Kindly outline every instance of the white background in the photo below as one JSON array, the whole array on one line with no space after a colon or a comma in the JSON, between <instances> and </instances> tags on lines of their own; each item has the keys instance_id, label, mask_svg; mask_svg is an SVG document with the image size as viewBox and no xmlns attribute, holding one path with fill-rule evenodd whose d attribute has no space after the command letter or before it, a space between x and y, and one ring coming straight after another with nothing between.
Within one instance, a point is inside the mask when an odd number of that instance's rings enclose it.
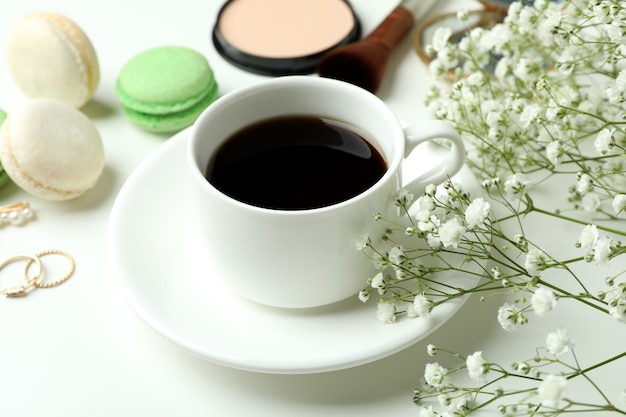
<instances>
[{"instance_id":1,"label":"white background","mask_svg":"<svg viewBox=\"0 0 626 417\"><path fill-rule=\"evenodd\" d=\"M187 46L205 54L214 69L222 93L265 79L234 68L217 55L210 41L210 32L221 1L180 0L169 2L136 0L103 2L26 0L4 2L0 19L0 107L8 112L22 100L6 68L4 40L12 23L23 14L42 11L57 11L76 21L91 38L101 62L101 82L94 99L82 109L95 123L105 143L107 166L95 189L75 201L58 203L47 202L25 194L12 185L0 190L0 205L28 199L39 217L23 227L0 228L0 258L15 252L34 252L55 248L64 249L74 256L78 267L70 280L58 288L36 291L22 299L0 299L0 416L204 416L211 415L302 416L341 415L346 416L417 415L418 410L412 403L412 389L419 384L425 363L433 360L424 354L427 343L450 347L466 355L480 349L489 360L501 360L505 364L534 356L534 346L544 344L546 332L565 326L589 365L598 353L622 351L626 338L623 325L596 329L594 315L579 316L564 303L548 319L520 329L513 335L506 334L497 324L496 313L500 300L494 299L483 303L475 296L449 322L422 342L388 358L352 369L312 375L265 375L229 369L192 356L155 332L136 316L122 297L107 263L106 234L109 212L123 183L138 165L166 140L167 136L142 132L122 116L114 91L116 77L124 63L135 54L149 47L171 44ZM388 73L378 95L385 100L401 119L412 123L427 118L421 103L430 79L428 71L413 52L412 35L394 52ZM352 0L367 34L398 2L394 0ZM577 235L561 224L536 224L536 234L550 233L553 243L574 242ZM622 380L626 367L623 361L597 375L614 382L608 394L615 398L626 385ZM439 1L430 13L457 9L460 5L475 6L473 1ZM163 221L175 222L190 211L183 201L179 210ZM7 268L0 271L0 285L7 285L16 269ZM372 321L376 318L372 303Z\"/></svg>"}]
</instances>

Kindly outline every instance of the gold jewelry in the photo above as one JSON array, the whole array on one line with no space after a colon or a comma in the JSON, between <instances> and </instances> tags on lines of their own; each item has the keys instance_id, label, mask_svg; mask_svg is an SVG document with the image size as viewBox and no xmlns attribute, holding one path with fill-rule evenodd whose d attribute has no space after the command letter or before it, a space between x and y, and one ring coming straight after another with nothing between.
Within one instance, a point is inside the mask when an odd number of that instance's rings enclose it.
<instances>
[{"instance_id":1,"label":"gold jewelry","mask_svg":"<svg viewBox=\"0 0 626 417\"><path fill-rule=\"evenodd\" d=\"M52 249L53 250L48 250L37 253L35 256L38 259L46 255L54 255L52 254L60 255L64 257L69 261L70 267L67 273L55 281L42 283L42 279L34 280L34 286L38 288L49 288L57 286L61 284L69 279L73 273L75 269L75 262L72 256L68 253L62 250ZM24 276L27 282L34 279L29 277L28 272L30 265L34 262L32 258L27 262L24 271Z\"/></svg>"},{"instance_id":2,"label":"gold jewelry","mask_svg":"<svg viewBox=\"0 0 626 417\"><path fill-rule=\"evenodd\" d=\"M39 256L26 253L18 253L7 258L2 262L0 264L0 270L9 264L19 260L25 259L28 260L28 265L35 263L38 267L38 274L32 278L26 276L26 283L22 285L9 287L0 287L0 294L6 297L20 297L24 296L42 280L44 275L44 269Z\"/></svg>"},{"instance_id":3,"label":"gold jewelry","mask_svg":"<svg viewBox=\"0 0 626 417\"><path fill-rule=\"evenodd\" d=\"M35 212L30 207L28 202L23 201L13 204L4 206L0 206L0 228L7 224L10 224L16 226L20 226L27 222L35 218Z\"/></svg>"}]
</instances>

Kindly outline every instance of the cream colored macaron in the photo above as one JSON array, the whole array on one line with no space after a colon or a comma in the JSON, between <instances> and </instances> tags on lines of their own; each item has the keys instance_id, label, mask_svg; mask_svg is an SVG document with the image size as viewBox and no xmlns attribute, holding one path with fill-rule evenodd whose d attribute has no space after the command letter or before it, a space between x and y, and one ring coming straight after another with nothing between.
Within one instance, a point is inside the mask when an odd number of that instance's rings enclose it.
<instances>
[{"instance_id":1,"label":"cream colored macaron","mask_svg":"<svg viewBox=\"0 0 626 417\"><path fill-rule=\"evenodd\" d=\"M23 16L11 28L7 42L7 63L13 78L20 89L27 97L34 98L42 97L56 99L78 108L85 104L93 95L98 85L100 76L98 59L94 47L87 36L76 23L64 16L56 13L38 13Z\"/></svg>"},{"instance_id":2,"label":"cream colored macaron","mask_svg":"<svg viewBox=\"0 0 626 417\"><path fill-rule=\"evenodd\" d=\"M66 200L78 197L94 186L101 175L105 164L103 143L97 130L91 120L78 110L64 103L50 99L32 99L11 112L0 129L0 160L7 174L22 189L36 196L49 200Z\"/></svg>"}]
</instances>

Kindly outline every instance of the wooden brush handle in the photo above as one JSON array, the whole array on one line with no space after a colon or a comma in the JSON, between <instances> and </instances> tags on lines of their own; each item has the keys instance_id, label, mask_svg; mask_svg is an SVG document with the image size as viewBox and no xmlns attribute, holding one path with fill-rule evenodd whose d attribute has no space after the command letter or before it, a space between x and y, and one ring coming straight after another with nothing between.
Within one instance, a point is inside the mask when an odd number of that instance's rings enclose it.
<instances>
[{"instance_id":1,"label":"wooden brush handle","mask_svg":"<svg viewBox=\"0 0 626 417\"><path fill-rule=\"evenodd\" d=\"M410 30L414 23L414 18L412 13L406 8L402 6L399 6L394 9L376 29L364 39L368 42L374 42L384 45L391 50L391 49L395 48Z\"/></svg>"}]
</instances>

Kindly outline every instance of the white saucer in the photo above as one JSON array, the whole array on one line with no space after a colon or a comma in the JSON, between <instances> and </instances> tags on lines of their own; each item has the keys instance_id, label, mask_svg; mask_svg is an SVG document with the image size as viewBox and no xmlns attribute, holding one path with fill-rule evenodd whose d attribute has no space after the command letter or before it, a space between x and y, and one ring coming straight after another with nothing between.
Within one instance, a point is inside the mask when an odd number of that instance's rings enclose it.
<instances>
[{"instance_id":1,"label":"white saucer","mask_svg":"<svg viewBox=\"0 0 626 417\"><path fill-rule=\"evenodd\" d=\"M376 302L361 303L356 297L331 306L301 310L278 309L260 305L238 297L222 286L220 278L213 275L195 226L195 213L189 185L191 179L186 166L186 147L188 131L183 131L167 141L136 169L120 191L113 207L108 230L108 250L113 269L125 297L137 314L159 333L194 354L221 365L258 372L292 374L322 372L352 367L380 359L406 348L425 337L449 319L465 303L465 298L438 306L429 319L403 319L393 324L382 323L376 317ZM462 275L441 274L437 278L443 281L454 280L454 285L469 286L475 279ZM465 168L455 180L471 189L477 187L475 177Z\"/></svg>"}]
</instances>

